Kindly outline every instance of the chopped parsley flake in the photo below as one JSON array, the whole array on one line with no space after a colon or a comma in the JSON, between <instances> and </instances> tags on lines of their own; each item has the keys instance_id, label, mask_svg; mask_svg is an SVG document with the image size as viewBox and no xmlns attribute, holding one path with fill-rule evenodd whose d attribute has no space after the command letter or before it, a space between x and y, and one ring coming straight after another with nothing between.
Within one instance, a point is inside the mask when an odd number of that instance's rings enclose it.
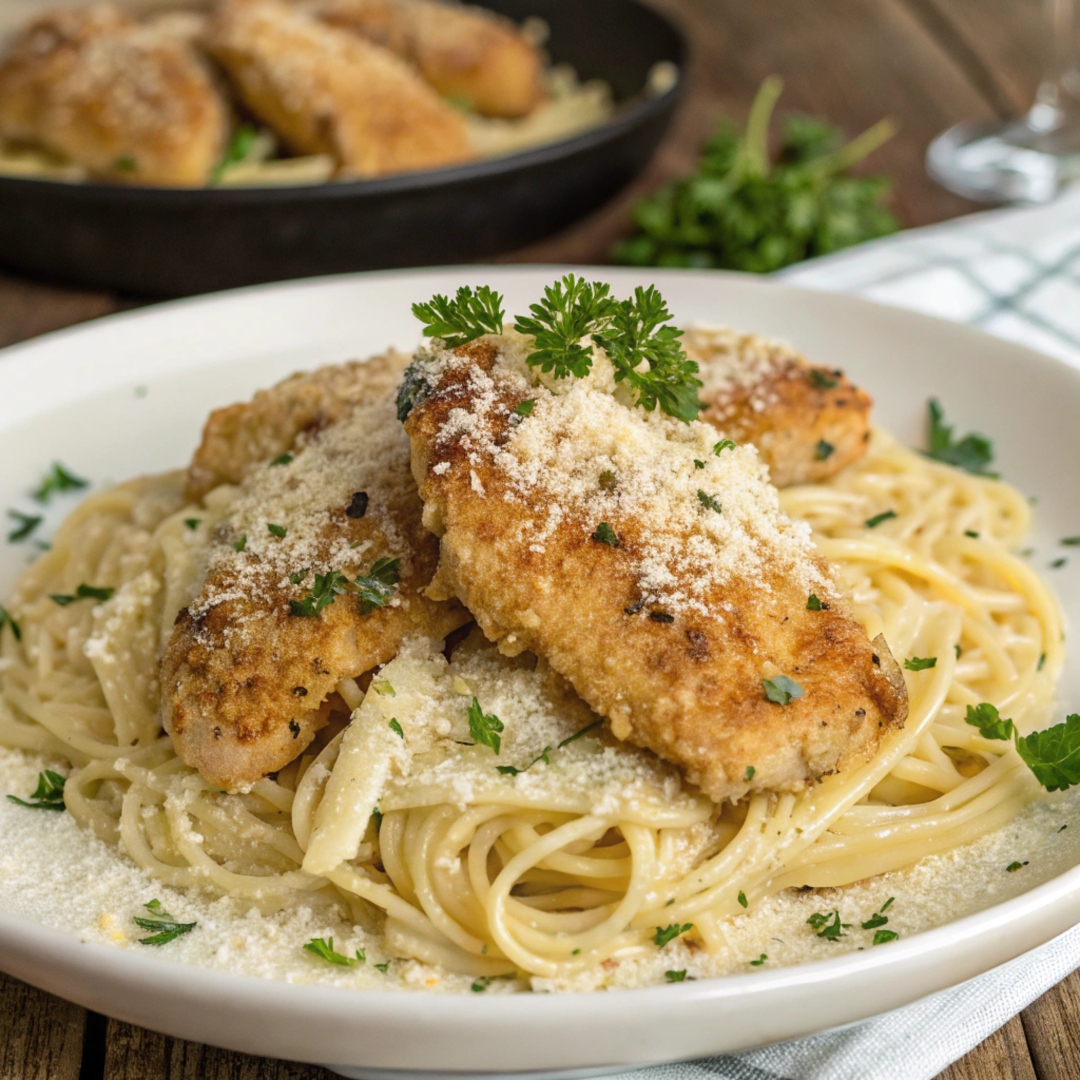
<instances>
[{"instance_id":1,"label":"chopped parsley flake","mask_svg":"<svg viewBox=\"0 0 1080 1080\"><path fill-rule=\"evenodd\" d=\"M864 523L867 528L875 528L887 520L893 519L898 516L895 511L890 509L873 516L865 521Z\"/></svg>"},{"instance_id":2,"label":"chopped parsley flake","mask_svg":"<svg viewBox=\"0 0 1080 1080\"><path fill-rule=\"evenodd\" d=\"M193 531L197 529L201 523L201 519L197 518L188 518L184 520L184 524L188 529Z\"/></svg>"},{"instance_id":3,"label":"chopped parsley flake","mask_svg":"<svg viewBox=\"0 0 1080 1080\"><path fill-rule=\"evenodd\" d=\"M282 466L290 464L294 459L292 454L288 453L283 453L275 458L270 463L271 466Z\"/></svg>"},{"instance_id":4,"label":"chopped parsley flake","mask_svg":"<svg viewBox=\"0 0 1080 1080\"><path fill-rule=\"evenodd\" d=\"M722 513L722 507L720 503L714 496L709 494L704 491L699 489L697 493L697 497L702 506L717 513Z\"/></svg>"},{"instance_id":5,"label":"chopped parsley flake","mask_svg":"<svg viewBox=\"0 0 1080 1080\"><path fill-rule=\"evenodd\" d=\"M361 613L366 615L375 609L386 606L392 594L394 588L400 581L399 567L401 558L382 557L375 562L367 576L356 578L354 583L361 600Z\"/></svg>"},{"instance_id":6,"label":"chopped parsley flake","mask_svg":"<svg viewBox=\"0 0 1080 1080\"><path fill-rule=\"evenodd\" d=\"M804 690L796 683L785 675L779 675L771 679L762 680L766 699L783 706L803 696Z\"/></svg>"},{"instance_id":7,"label":"chopped parsley flake","mask_svg":"<svg viewBox=\"0 0 1080 1080\"><path fill-rule=\"evenodd\" d=\"M969 538L978 539L980 538L980 533L976 531L972 530L964 530L964 535Z\"/></svg>"},{"instance_id":8,"label":"chopped parsley flake","mask_svg":"<svg viewBox=\"0 0 1080 1080\"><path fill-rule=\"evenodd\" d=\"M929 446L925 456L962 469L974 475L997 477L989 468L993 460L993 449L991 441L979 434L970 434L959 440L954 439L952 427L945 424L943 411L937 399L929 399L928 405Z\"/></svg>"},{"instance_id":9,"label":"chopped parsley flake","mask_svg":"<svg viewBox=\"0 0 1080 1080\"><path fill-rule=\"evenodd\" d=\"M1061 538L1060 544L1063 546L1080 546L1080 536L1073 536L1069 537Z\"/></svg>"},{"instance_id":10,"label":"chopped parsley flake","mask_svg":"<svg viewBox=\"0 0 1080 1080\"><path fill-rule=\"evenodd\" d=\"M27 801L13 795L7 795L8 800L16 804L27 808L63 811L65 807L63 795L66 778L51 770L45 770L39 773L37 786Z\"/></svg>"},{"instance_id":11,"label":"chopped parsley flake","mask_svg":"<svg viewBox=\"0 0 1080 1080\"><path fill-rule=\"evenodd\" d=\"M152 936L138 939L141 944L153 946L162 946L191 931L197 926L196 922L182 923L173 918L162 906L159 900L155 899L144 905L145 909L151 913L150 917L133 916L133 920L141 929L155 931Z\"/></svg>"},{"instance_id":12,"label":"chopped parsley flake","mask_svg":"<svg viewBox=\"0 0 1080 1080\"><path fill-rule=\"evenodd\" d=\"M692 923L679 924L677 923L664 927L657 926L653 939L654 943L660 948L662 948L679 936L694 928Z\"/></svg>"},{"instance_id":13,"label":"chopped parsley flake","mask_svg":"<svg viewBox=\"0 0 1080 1080\"><path fill-rule=\"evenodd\" d=\"M336 965L350 967L366 961L366 950L357 949L355 958L351 958L336 951L333 945L333 936L328 939L318 938L313 939L304 945L303 949L328 962Z\"/></svg>"},{"instance_id":14,"label":"chopped parsley flake","mask_svg":"<svg viewBox=\"0 0 1080 1080\"><path fill-rule=\"evenodd\" d=\"M514 408L514 413L522 417L529 417L532 413L535 406L535 399L527 399L517 404Z\"/></svg>"},{"instance_id":15,"label":"chopped parsley flake","mask_svg":"<svg viewBox=\"0 0 1080 1080\"><path fill-rule=\"evenodd\" d=\"M894 931L886 929L880 929L876 931L872 940L872 945L875 946L895 941L899 938L899 934Z\"/></svg>"},{"instance_id":16,"label":"chopped parsley flake","mask_svg":"<svg viewBox=\"0 0 1080 1080\"><path fill-rule=\"evenodd\" d=\"M1028 865L1028 861L1014 861L1006 867L1006 872L1013 873L1025 866Z\"/></svg>"},{"instance_id":17,"label":"chopped parsley flake","mask_svg":"<svg viewBox=\"0 0 1080 1080\"><path fill-rule=\"evenodd\" d=\"M1041 671L1045 665L1046 657L1046 652L1040 654L1037 664L1037 671Z\"/></svg>"},{"instance_id":18,"label":"chopped parsley flake","mask_svg":"<svg viewBox=\"0 0 1080 1080\"><path fill-rule=\"evenodd\" d=\"M233 546L234 550L239 553L245 551L247 542L247 538L246 534L243 534L234 542Z\"/></svg>"},{"instance_id":19,"label":"chopped parsley flake","mask_svg":"<svg viewBox=\"0 0 1080 1080\"><path fill-rule=\"evenodd\" d=\"M16 509L8 509L8 516L17 522L16 526L9 532L7 538L9 542L19 542L29 537L43 520L43 516L26 514Z\"/></svg>"},{"instance_id":20,"label":"chopped parsley flake","mask_svg":"<svg viewBox=\"0 0 1080 1080\"><path fill-rule=\"evenodd\" d=\"M685 981L687 977L687 973L686 968L682 970L673 970L665 971L665 978L668 983L675 983Z\"/></svg>"},{"instance_id":21,"label":"chopped parsley flake","mask_svg":"<svg viewBox=\"0 0 1080 1080\"><path fill-rule=\"evenodd\" d=\"M842 924L838 910L835 909L827 913L814 913L807 919L807 923L815 932L817 937L837 942L844 935L843 930L849 928L849 924Z\"/></svg>"},{"instance_id":22,"label":"chopped parsley flake","mask_svg":"<svg viewBox=\"0 0 1080 1080\"><path fill-rule=\"evenodd\" d=\"M53 463L51 469L47 472L40 485L32 494L33 498L40 503L44 504L48 502L52 495L85 488L89 486L89 481L75 475L59 463Z\"/></svg>"},{"instance_id":23,"label":"chopped parsley flake","mask_svg":"<svg viewBox=\"0 0 1080 1080\"><path fill-rule=\"evenodd\" d=\"M395 689L389 681L384 679L374 679L371 684L371 689L381 696L388 696L392 697L396 695Z\"/></svg>"},{"instance_id":24,"label":"chopped parsley flake","mask_svg":"<svg viewBox=\"0 0 1080 1080\"><path fill-rule=\"evenodd\" d=\"M16 641L21 641L22 637L21 628L16 620L10 614L4 606L0 605L0 630L6 625L10 626Z\"/></svg>"},{"instance_id":25,"label":"chopped parsley flake","mask_svg":"<svg viewBox=\"0 0 1080 1080\"><path fill-rule=\"evenodd\" d=\"M838 379L820 368L811 368L807 374L808 381L816 389L823 390L835 388L838 384Z\"/></svg>"},{"instance_id":26,"label":"chopped parsley flake","mask_svg":"<svg viewBox=\"0 0 1080 1080\"><path fill-rule=\"evenodd\" d=\"M713 454L718 456L726 449L735 449L737 444L732 439L723 439L716 443L713 448Z\"/></svg>"},{"instance_id":27,"label":"chopped parsley flake","mask_svg":"<svg viewBox=\"0 0 1080 1080\"><path fill-rule=\"evenodd\" d=\"M314 584L309 595L300 601L290 600L290 611L292 615L303 617L315 617L339 595L345 593L349 585L348 579L339 571L333 570L323 574L316 574Z\"/></svg>"},{"instance_id":28,"label":"chopped parsley flake","mask_svg":"<svg viewBox=\"0 0 1080 1080\"><path fill-rule=\"evenodd\" d=\"M374 964L373 966L380 971L385 974L387 972L390 965L390 961L386 961L386 962Z\"/></svg>"},{"instance_id":29,"label":"chopped parsley flake","mask_svg":"<svg viewBox=\"0 0 1080 1080\"><path fill-rule=\"evenodd\" d=\"M750 765L746 767L745 774L745 780L748 781L752 780L756 772L756 766Z\"/></svg>"},{"instance_id":30,"label":"chopped parsley flake","mask_svg":"<svg viewBox=\"0 0 1080 1080\"><path fill-rule=\"evenodd\" d=\"M754 966L756 967L761 966L768 960L767 954L763 953L759 955L758 959L749 961L750 966Z\"/></svg>"},{"instance_id":31,"label":"chopped parsley flake","mask_svg":"<svg viewBox=\"0 0 1080 1080\"><path fill-rule=\"evenodd\" d=\"M392 718L388 725L391 731L398 735L401 739L405 738L403 730L400 724L396 718Z\"/></svg>"},{"instance_id":32,"label":"chopped parsley flake","mask_svg":"<svg viewBox=\"0 0 1080 1080\"><path fill-rule=\"evenodd\" d=\"M744 892L740 890L737 897L738 902L744 909L748 908L748 901L746 896Z\"/></svg>"},{"instance_id":33,"label":"chopped parsley flake","mask_svg":"<svg viewBox=\"0 0 1080 1080\"><path fill-rule=\"evenodd\" d=\"M1068 560L1066 557L1058 557L1049 564L1049 568L1056 569L1063 567L1067 564Z\"/></svg>"},{"instance_id":34,"label":"chopped parsley flake","mask_svg":"<svg viewBox=\"0 0 1080 1080\"><path fill-rule=\"evenodd\" d=\"M936 657L923 658L919 657L912 657L904 660L904 669L912 671L920 671L935 668L937 660Z\"/></svg>"},{"instance_id":35,"label":"chopped parsley flake","mask_svg":"<svg viewBox=\"0 0 1080 1080\"><path fill-rule=\"evenodd\" d=\"M468 708L468 715L470 735L476 743L490 747L497 756L500 752L501 746L501 739L500 734L504 729L504 725L495 714L484 714L477 697L474 696Z\"/></svg>"},{"instance_id":36,"label":"chopped parsley flake","mask_svg":"<svg viewBox=\"0 0 1080 1080\"><path fill-rule=\"evenodd\" d=\"M817 443L815 450L815 459L821 461L825 461L833 454L835 449L834 445L823 439Z\"/></svg>"},{"instance_id":37,"label":"chopped parsley flake","mask_svg":"<svg viewBox=\"0 0 1080 1080\"><path fill-rule=\"evenodd\" d=\"M596 529L591 535L591 539L599 543L615 548L621 547L619 538L611 526L606 522L601 522Z\"/></svg>"},{"instance_id":38,"label":"chopped parsley flake","mask_svg":"<svg viewBox=\"0 0 1080 1080\"><path fill-rule=\"evenodd\" d=\"M814 594L810 594L808 598L806 606L807 610L816 611L825 611L829 610L829 605L821 600Z\"/></svg>"},{"instance_id":39,"label":"chopped parsley flake","mask_svg":"<svg viewBox=\"0 0 1080 1080\"><path fill-rule=\"evenodd\" d=\"M104 602L111 598L115 590L107 587L96 587L83 583L78 586L74 594L50 594L50 598L60 606L66 606L80 599L93 599Z\"/></svg>"},{"instance_id":40,"label":"chopped parsley flake","mask_svg":"<svg viewBox=\"0 0 1080 1080\"><path fill-rule=\"evenodd\" d=\"M286 527L276 524L268 523L267 527L270 534L278 538L283 538L287 535L287 531Z\"/></svg>"}]
</instances>

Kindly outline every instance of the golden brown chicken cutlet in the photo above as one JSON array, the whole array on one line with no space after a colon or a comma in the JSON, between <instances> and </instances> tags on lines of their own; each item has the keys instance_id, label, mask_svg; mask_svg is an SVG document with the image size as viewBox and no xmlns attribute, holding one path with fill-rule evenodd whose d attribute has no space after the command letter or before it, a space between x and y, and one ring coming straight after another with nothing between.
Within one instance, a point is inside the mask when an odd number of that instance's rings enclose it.
<instances>
[{"instance_id":1,"label":"golden brown chicken cutlet","mask_svg":"<svg viewBox=\"0 0 1080 1080\"><path fill-rule=\"evenodd\" d=\"M787 345L752 334L745 334L729 329L693 328L685 333L682 344L689 358L697 362L703 386L700 396L706 407L700 417L733 441L753 443L770 470L771 481L778 487L822 482L859 458L869 446L871 397L853 384L841 371L813 365Z\"/></svg>"},{"instance_id":2,"label":"golden brown chicken cutlet","mask_svg":"<svg viewBox=\"0 0 1080 1080\"><path fill-rule=\"evenodd\" d=\"M421 528L421 505L409 469L409 447L390 398L357 407L347 417L311 438L288 463L268 464L250 472L211 541L207 571L199 596L179 615L161 664L162 714L179 756L208 780L227 789L239 789L286 765L303 751L327 718L323 703L343 678L356 678L391 659L410 633L439 639L469 619L460 605L436 602L422 595L437 564L437 542Z\"/></svg>"},{"instance_id":3,"label":"golden brown chicken cutlet","mask_svg":"<svg viewBox=\"0 0 1080 1080\"><path fill-rule=\"evenodd\" d=\"M507 655L530 650L545 658L609 724L615 736L647 748L682 768L689 779L717 801L752 791L793 791L826 774L871 756L885 734L905 721L907 701L903 679L883 639L872 642L850 615L805 525L786 519L754 449L746 445L714 453L714 429L627 407L611 396L615 385L607 359L598 355L589 378L538 386L524 359L530 345L521 338L495 337L419 359L409 383L413 391L406 423L427 526L440 536L440 567L428 595L462 599L488 637ZM527 417L514 411L524 401L534 402Z\"/></svg>"},{"instance_id":4,"label":"golden brown chicken cutlet","mask_svg":"<svg viewBox=\"0 0 1080 1080\"><path fill-rule=\"evenodd\" d=\"M363 361L352 361L294 374L269 389L258 392L252 400L213 410L206 423L201 441L188 468L185 489L188 498L198 501L219 484L239 484L252 469L292 450L302 437L309 437L344 418L359 404L375 402L388 396L397 386L410 358L404 353L392 350Z\"/></svg>"},{"instance_id":5,"label":"golden brown chicken cutlet","mask_svg":"<svg viewBox=\"0 0 1080 1080\"><path fill-rule=\"evenodd\" d=\"M473 156L462 115L442 99L403 59L357 35L328 25L279 0L225 0L206 32L206 46L224 68L245 106L279 135L294 153L333 155L343 174L365 177L460 163Z\"/></svg>"},{"instance_id":6,"label":"golden brown chicken cutlet","mask_svg":"<svg viewBox=\"0 0 1080 1080\"><path fill-rule=\"evenodd\" d=\"M220 158L228 133L228 111L206 65L188 43L167 32L140 25L109 5L45 13L18 35L0 63L0 137L43 147L85 167L92 176L119 182L176 186L204 185Z\"/></svg>"},{"instance_id":7,"label":"golden brown chicken cutlet","mask_svg":"<svg viewBox=\"0 0 1080 1080\"><path fill-rule=\"evenodd\" d=\"M359 34L410 62L439 93L462 101L484 115L509 118L525 117L543 101L543 58L538 48L509 20L481 7L424 0L313 0L305 7L328 23Z\"/></svg>"}]
</instances>

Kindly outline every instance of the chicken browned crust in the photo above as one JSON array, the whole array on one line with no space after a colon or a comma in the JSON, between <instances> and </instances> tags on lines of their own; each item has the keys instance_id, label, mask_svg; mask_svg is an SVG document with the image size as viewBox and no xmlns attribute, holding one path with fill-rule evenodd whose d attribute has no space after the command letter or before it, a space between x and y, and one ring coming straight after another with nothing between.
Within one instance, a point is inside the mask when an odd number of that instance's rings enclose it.
<instances>
[{"instance_id":1,"label":"chicken browned crust","mask_svg":"<svg viewBox=\"0 0 1080 1080\"><path fill-rule=\"evenodd\" d=\"M872 755L884 735L906 719L907 699L903 678L882 638L872 644L849 612L805 526L785 518L752 446L712 453L716 433L704 423L685 424L618 404L606 359L597 356L590 379L539 386L523 360L527 349L520 339L494 337L419 360L410 384L416 393L406 423L427 526L440 536L440 567L428 595L461 598L487 635L508 655L528 649L545 658L609 724L613 733L672 762L714 799L738 798L749 791L790 791ZM791 679L801 693L784 705L768 699L766 680ZM526 399L534 402L525 418L514 411ZM807 609L811 593L821 600L817 610Z\"/></svg>"},{"instance_id":2,"label":"chicken browned crust","mask_svg":"<svg viewBox=\"0 0 1080 1080\"><path fill-rule=\"evenodd\" d=\"M822 482L859 458L869 446L871 398L840 371L810 364L803 356L781 342L724 328L691 328L682 339L687 356L698 363L703 386L700 396L707 406L701 417L733 441L753 443L770 470L771 481L778 487Z\"/></svg>"},{"instance_id":3,"label":"chicken browned crust","mask_svg":"<svg viewBox=\"0 0 1080 1080\"><path fill-rule=\"evenodd\" d=\"M460 605L435 602L423 595L437 565L437 541L421 527L421 505L409 469L409 446L389 397L377 403L358 406L344 419L313 436L287 464L266 464L250 472L211 541L205 579L197 598L181 612L161 663L162 714L179 756L211 782L227 789L243 788L299 756L327 719L323 703L342 679L358 677L394 657L404 637L418 633L438 640L469 619ZM399 583L383 573L383 606L370 606L352 581L370 576L380 559L398 559ZM329 589L333 601L318 611L314 599Z\"/></svg>"},{"instance_id":4,"label":"chicken browned crust","mask_svg":"<svg viewBox=\"0 0 1080 1080\"><path fill-rule=\"evenodd\" d=\"M279 0L224 0L206 32L206 46L226 71L243 103L299 154L332 154L345 174L366 177L460 163L473 157L465 124L459 112L441 98L404 60L359 36L328 25Z\"/></svg>"},{"instance_id":5,"label":"chicken browned crust","mask_svg":"<svg viewBox=\"0 0 1080 1080\"><path fill-rule=\"evenodd\" d=\"M483 115L514 118L529 114L543 100L543 58L538 48L522 34L511 21L481 7L425 0L312 0L305 7L326 22L361 35L415 65L426 80L442 94L463 101Z\"/></svg>"},{"instance_id":6,"label":"chicken browned crust","mask_svg":"<svg viewBox=\"0 0 1080 1080\"><path fill-rule=\"evenodd\" d=\"M169 33L136 23L111 5L56 11L40 16L18 35L0 63L0 136L12 141L40 145L86 168L92 176L119 182L176 186L203 185L220 159L228 133L228 111L204 62L189 44Z\"/></svg>"},{"instance_id":7,"label":"chicken browned crust","mask_svg":"<svg viewBox=\"0 0 1080 1080\"><path fill-rule=\"evenodd\" d=\"M293 449L302 436L309 436L341 420L358 405L386 398L397 386L410 358L405 354L393 349L369 359L324 366L313 371L296 373L268 389L257 392L253 399L214 410L205 424L202 439L188 467L185 490L189 499L197 502L220 483L239 484L253 468Z\"/></svg>"}]
</instances>

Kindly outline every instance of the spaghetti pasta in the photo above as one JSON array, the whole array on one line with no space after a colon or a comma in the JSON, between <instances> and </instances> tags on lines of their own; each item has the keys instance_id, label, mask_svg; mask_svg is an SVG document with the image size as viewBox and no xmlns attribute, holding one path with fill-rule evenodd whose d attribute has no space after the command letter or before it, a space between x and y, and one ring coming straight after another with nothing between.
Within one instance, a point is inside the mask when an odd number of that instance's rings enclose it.
<instances>
[{"instance_id":1,"label":"spaghetti pasta","mask_svg":"<svg viewBox=\"0 0 1080 1080\"><path fill-rule=\"evenodd\" d=\"M898 659L921 658L907 673L910 711L906 727L887 736L875 757L796 794L762 795L720 806L685 784L673 766L610 737L556 674L527 656L506 660L474 633L445 656L440 643L412 640L367 688L346 679L323 707L329 722L303 757L242 793L221 793L180 761L158 722L156 663L177 611L191 600L201 578L207 536L236 493L219 487L199 507L185 506L179 473L137 480L88 498L60 528L53 545L19 580L0 642L0 744L59 756L70 765L65 804L76 820L161 882L234 896L261 910L328 905L381 932L385 950L471 976L564 977L655 949L663 929L689 933L709 951L723 949L725 923L781 889L843 886L964 844L1006 823L1041 790L1010 743L988 741L963 720L967 705L992 702L1026 731L1046 724L1063 658L1061 621L1049 590L1014 552L1029 528L1029 506L1012 487L927 460L878 431L866 457L827 483L782 491L784 511L808 522L869 636L884 633ZM468 706L475 699L503 723L500 753L469 738ZM108 601L56 604L50 596L73 593L81 582L116 590Z\"/></svg>"}]
</instances>

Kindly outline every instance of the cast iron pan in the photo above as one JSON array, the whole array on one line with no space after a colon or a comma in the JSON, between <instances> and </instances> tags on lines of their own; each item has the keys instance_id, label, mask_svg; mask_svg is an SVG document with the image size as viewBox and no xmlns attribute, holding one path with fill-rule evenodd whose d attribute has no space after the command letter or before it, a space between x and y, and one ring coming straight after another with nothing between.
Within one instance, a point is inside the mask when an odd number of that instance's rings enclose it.
<instances>
[{"instance_id":1,"label":"cast iron pan","mask_svg":"<svg viewBox=\"0 0 1080 1080\"><path fill-rule=\"evenodd\" d=\"M177 296L275 280L364 269L465 262L512 249L559 230L599 206L642 170L666 129L682 90L687 45L676 28L637 0L484 0L485 4L518 20L538 15L551 26L548 48L554 60L571 64L582 78L605 79L623 104L608 123L569 140L506 157L446 169L371 180L285 188L165 189L0 177L0 263L9 268L52 279L146 295ZM669 91L648 99L642 93L651 66L663 60L676 64L681 76Z\"/></svg>"}]
</instances>

